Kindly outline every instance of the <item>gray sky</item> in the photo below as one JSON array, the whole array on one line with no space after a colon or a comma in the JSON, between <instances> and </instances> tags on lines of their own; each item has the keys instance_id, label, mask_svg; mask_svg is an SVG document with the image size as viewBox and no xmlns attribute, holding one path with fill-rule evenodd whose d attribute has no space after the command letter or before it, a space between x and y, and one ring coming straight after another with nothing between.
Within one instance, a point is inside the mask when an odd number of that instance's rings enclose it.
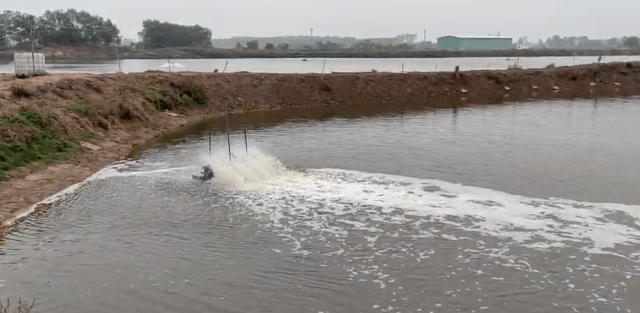
<instances>
[{"instance_id":1,"label":"gray sky","mask_svg":"<svg viewBox=\"0 0 640 313\"><path fill-rule=\"evenodd\" d=\"M391 37L404 33L418 34L420 41L426 28L428 41L447 34L460 35L483 35L499 33L516 38L527 35L530 42L553 35L570 36L586 35L592 38L607 38L628 35L640 35L640 0L548 0L526 1L510 0L338 0L227 0L223 1L205 0L177 0L169 1L147 0L110 0L98 1L76 0L30 0L10 1L4 1L1 10L15 10L38 15L47 10L74 8L102 16L115 22L125 38L137 39L137 32L141 30L143 20L150 19L186 24L198 24L212 30L214 39L241 35L260 36L291 35L307 35L310 28L314 28L314 35L333 35L361 37Z\"/></svg>"}]
</instances>

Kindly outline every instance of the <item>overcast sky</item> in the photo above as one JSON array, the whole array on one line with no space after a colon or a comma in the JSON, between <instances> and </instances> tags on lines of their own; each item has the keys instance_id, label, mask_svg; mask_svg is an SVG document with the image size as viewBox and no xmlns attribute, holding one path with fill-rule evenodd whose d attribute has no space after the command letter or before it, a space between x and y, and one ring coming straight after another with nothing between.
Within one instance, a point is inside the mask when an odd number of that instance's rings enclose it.
<instances>
[{"instance_id":1,"label":"overcast sky","mask_svg":"<svg viewBox=\"0 0 640 313\"><path fill-rule=\"evenodd\" d=\"M197 24L211 29L214 39L245 35L254 36L307 35L312 27L315 35L332 35L362 37L391 37L404 33L418 34L420 41L426 28L428 41L443 35L485 35L499 33L516 38L526 36L532 41L553 35L572 36L586 35L592 38L606 38L640 34L640 0L538 0L534 1L504 0L275 0L177 0L169 1L147 0L106 0L102 1L72 0L24 0L14 1L4 0L0 10L13 10L39 15L48 10L73 8L86 11L111 19L119 28L123 37L137 40L137 32L141 30L143 20L152 19L190 25Z\"/></svg>"}]
</instances>

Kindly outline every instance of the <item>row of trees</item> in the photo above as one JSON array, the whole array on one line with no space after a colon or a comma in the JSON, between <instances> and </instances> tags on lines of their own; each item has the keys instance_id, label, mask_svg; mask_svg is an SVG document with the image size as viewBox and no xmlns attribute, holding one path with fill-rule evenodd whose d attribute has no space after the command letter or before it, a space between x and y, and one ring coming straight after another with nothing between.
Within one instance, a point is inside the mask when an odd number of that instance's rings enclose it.
<instances>
[{"instance_id":1,"label":"row of trees","mask_svg":"<svg viewBox=\"0 0 640 313\"><path fill-rule=\"evenodd\" d=\"M346 49L357 49L364 44L366 46L371 43L375 46L385 47L407 45L413 44L418 36L415 34L402 34L395 37L378 38L360 39L353 37L321 36L289 36L267 37L235 37L224 39L213 39L213 47L230 49L234 48L240 49L245 47L249 50L253 50L254 42L258 41L265 43L264 50L272 50L281 45L287 45L287 48L294 50L311 50L315 49L325 51L330 51Z\"/></svg>"},{"instance_id":2,"label":"row of trees","mask_svg":"<svg viewBox=\"0 0 640 313\"><path fill-rule=\"evenodd\" d=\"M436 49L437 45L431 42L425 42L416 44L404 43L395 44L389 43L384 44L379 42L375 42L371 40L362 40L353 45L354 46L347 47L343 44L329 41L315 41L314 45L306 45L296 48L300 50L335 51L351 51L355 50L360 51L377 51L412 50L420 48L425 49ZM255 51L260 49L259 40L252 40L247 42L245 47L240 41L236 42L236 49L250 50ZM280 50L284 51L289 50L290 46L288 43L281 43L277 45L271 42L269 42L264 45L264 50Z\"/></svg>"},{"instance_id":3,"label":"row of trees","mask_svg":"<svg viewBox=\"0 0 640 313\"><path fill-rule=\"evenodd\" d=\"M86 12L71 9L64 11L60 10L52 11L46 11L42 16L36 16L24 13L12 11L5 11L0 14L0 47L7 47L32 40L42 46L79 46L89 44L105 44L120 43L119 37L120 31L112 21ZM188 26L160 22L156 20L148 20L143 22L143 29L141 33L145 47L210 46L212 37L211 31L198 25Z\"/></svg>"},{"instance_id":4,"label":"row of trees","mask_svg":"<svg viewBox=\"0 0 640 313\"><path fill-rule=\"evenodd\" d=\"M0 47L6 47L32 40L43 46L77 46L89 44L106 44L119 43L119 30L112 21L86 12L87 11L66 10L46 11L43 15L38 16L12 11L0 12ZM350 37L313 37L305 36L268 38L269 42L265 47L266 50L313 49L324 51L342 50L348 48L358 50L381 50L412 49L417 36L413 34L403 34L393 38L375 38L360 40ZM188 26L169 23L156 20L147 20L143 22L143 29L139 34L142 39L141 46L150 48L159 47L212 47L212 31L198 25ZM537 45L533 44L531 48L564 49L640 49L640 40L636 37L626 37L603 40L594 40L587 37L562 37L555 35L544 41L540 40ZM257 38L247 38L236 41L236 47L245 49L240 42L244 41L248 50L259 50ZM216 47L225 47L225 40L216 40ZM521 46L527 41L521 37L517 44ZM427 47L426 43L422 43L423 48Z\"/></svg>"},{"instance_id":5,"label":"row of trees","mask_svg":"<svg viewBox=\"0 0 640 313\"><path fill-rule=\"evenodd\" d=\"M229 41L236 38L235 45L236 49L259 50L259 40L265 42L264 50L285 50L289 49L299 50L338 51L345 50L374 51L413 50L419 49L426 50L440 50L438 44L430 41L416 42L417 36L413 34L404 34L393 38L373 38L360 40L349 37L337 37L331 40L324 40L325 37L295 36L271 37L267 38L245 37L235 37L230 39L214 39L213 46L220 48L230 48ZM556 35L548 38L546 41L540 40L536 43L529 43L526 37L522 37L513 42L513 48L534 49L599 50L616 49L640 49L640 39L636 36L607 39L603 40L597 39L590 39L586 36L578 37L561 37ZM287 45L281 49L279 45ZM286 40L292 40L290 45Z\"/></svg>"},{"instance_id":6,"label":"row of trees","mask_svg":"<svg viewBox=\"0 0 640 313\"><path fill-rule=\"evenodd\" d=\"M204 47L210 47L212 44L212 34L211 30L202 27L198 25L188 26L173 24L156 20L147 20L143 22L143 30L139 34L142 38L145 47L193 47L197 46Z\"/></svg>"},{"instance_id":7,"label":"row of trees","mask_svg":"<svg viewBox=\"0 0 640 313\"><path fill-rule=\"evenodd\" d=\"M119 34L118 28L110 21L98 16L92 15L85 11L77 11L73 9L66 10L47 11L41 16L37 17L29 14L11 11L5 11L0 14L0 46L8 46L30 40L32 38L42 46L76 46L90 43L97 44L109 44L115 41Z\"/></svg>"},{"instance_id":8,"label":"row of trees","mask_svg":"<svg viewBox=\"0 0 640 313\"><path fill-rule=\"evenodd\" d=\"M613 38L601 40L602 39L590 39L586 36L574 37L562 37L555 35L544 40L546 41L539 40L538 44L533 46L536 48L559 49L582 49L586 50L593 49L619 49L623 48L634 49L640 49L640 42L639 38L634 36L630 37ZM521 45L522 38L517 42Z\"/></svg>"}]
</instances>

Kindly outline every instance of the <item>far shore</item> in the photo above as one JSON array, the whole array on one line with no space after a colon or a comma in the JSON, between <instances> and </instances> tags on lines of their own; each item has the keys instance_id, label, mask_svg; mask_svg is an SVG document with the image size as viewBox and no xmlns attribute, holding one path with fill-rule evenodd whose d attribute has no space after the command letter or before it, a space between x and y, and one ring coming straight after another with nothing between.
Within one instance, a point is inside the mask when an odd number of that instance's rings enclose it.
<instances>
[{"instance_id":1,"label":"far shore","mask_svg":"<svg viewBox=\"0 0 640 313\"><path fill-rule=\"evenodd\" d=\"M431 50L348 50L330 51L308 50L254 50L203 48L160 48L140 50L124 47L120 47L117 55L115 47L108 46L84 46L82 47L52 47L38 48L36 52L45 54L48 60L114 60L118 58L123 59L232 59L255 58L464 58L487 57L546 57L589 56L623 56L640 55L640 50L613 49L597 50L559 50L553 49L519 50L515 49L505 50L459 51ZM5 49L0 51L0 62L10 62L13 58L13 52L31 52L26 50L19 50Z\"/></svg>"}]
</instances>

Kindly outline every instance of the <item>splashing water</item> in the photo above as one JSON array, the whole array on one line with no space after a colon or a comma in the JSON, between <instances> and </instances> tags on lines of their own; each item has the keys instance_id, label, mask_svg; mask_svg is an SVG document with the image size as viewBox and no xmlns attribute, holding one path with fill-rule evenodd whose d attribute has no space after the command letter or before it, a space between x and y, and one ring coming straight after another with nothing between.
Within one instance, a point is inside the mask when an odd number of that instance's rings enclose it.
<instances>
[{"instance_id":1,"label":"splashing water","mask_svg":"<svg viewBox=\"0 0 640 313\"><path fill-rule=\"evenodd\" d=\"M216 175L211 183L238 197L234 197L235 204L269 220L272 227L287 230L290 224L304 225L320 233L347 234L347 229L358 229L381 233L380 223L399 223L408 222L427 225L437 223L458 229L506 239L517 245L537 249L574 246L588 253L609 254L640 262L640 254L624 255L611 250L620 245L633 246L640 245L640 206L581 202L563 199L538 199L519 196L482 188L464 186L440 181L335 169L317 169L298 171L288 169L275 157L255 146L232 147L231 161L226 147L219 146L211 156L203 152L197 159L199 163L191 166L140 171L127 171L135 162L118 163L99 171L83 182L47 199L43 203L51 203L76 190L83 184L92 180L126 176L162 176L171 173L191 178L186 172L198 170L205 165L210 165ZM423 227L415 236L434 237L435 233ZM343 216L356 216L357 221L346 221Z\"/></svg>"},{"instance_id":2,"label":"splashing water","mask_svg":"<svg viewBox=\"0 0 640 313\"><path fill-rule=\"evenodd\" d=\"M268 154L257 147L251 146L245 152L245 147L232 147L231 156L230 161L228 150L222 148L214 149L215 152L211 155L200 155L199 160L202 165L210 165L215 174L213 183L219 186L240 190L247 190L261 187L260 184L281 175L286 175L288 172L278 159Z\"/></svg>"},{"instance_id":3,"label":"splashing water","mask_svg":"<svg viewBox=\"0 0 640 313\"><path fill-rule=\"evenodd\" d=\"M538 253L563 264L569 273L560 275L546 286L565 282L573 295L579 293L573 289L599 284L599 275L619 275L630 281L637 278L640 265L640 207L609 203L592 203L561 199L539 199L514 195L490 189L459 185L442 181L337 169L288 169L274 156L253 145L246 151L244 145L232 147L230 162L227 146L216 147L210 157L206 151L197 153L192 162L180 160L180 166L159 162L132 161L115 164L98 172L86 181L46 200L50 203L84 190L79 186L99 179L97 191L104 192L101 187L122 184L147 191L138 198L129 197L121 203L132 202L132 210L122 210L136 222L147 217L153 224L167 214L174 226L167 237L197 238L204 229L192 230L204 226L205 240L187 244L184 251L200 251L223 236L213 231L213 219L195 220L213 212L232 218L217 227L224 232L229 222L238 216L242 226L251 225L251 231L268 233L275 241L259 242L278 254L293 255L292 268L304 265L333 268L336 280L356 286L386 290L376 300L388 307L395 305L396 293L419 299L413 291L425 286L412 282L411 277L433 272L449 278L453 296L465 297L463 288L477 288L478 297L486 295L484 287L499 283L512 284L500 288L517 288L508 280L521 278L534 287L546 281L549 269L556 270L550 261L535 259ZM195 181L190 177L206 165L212 166L216 178L206 182ZM153 215L138 210L138 204L149 200L144 198L162 197L157 206L148 206ZM137 245L145 247L144 241L153 242L148 251L157 251L156 237L139 235ZM594 262L596 253L624 260L613 264ZM251 238L233 238L231 246L240 251ZM613 280L609 287L627 291L623 281ZM602 305L624 305L623 297ZM592 294L585 296L594 301L608 297ZM463 271L474 271L473 283ZM149 233L148 229L134 230L139 233ZM148 255L136 255L143 262ZM243 252L251 258L251 248ZM127 192L121 186L115 193ZM273 272L272 265L267 264L268 271ZM584 276L573 274L585 270ZM118 177L116 183L107 180ZM130 231L127 226L119 231Z\"/></svg>"},{"instance_id":4,"label":"splashing water","mask_svg":"<svg viewBox=\"0 0 640 313\"><path fill-rule=\"evenodd\" d=\"M577 247L588 253L616 255L634 261L640 261L640 255L624 255L611 251L618 245L640 245L640 206L605 203L591 203L562 199L538 199L519 196L488 189L465 186L440 181L335 169L317 169L301 171L288 170L274 157L253 146L247 156L243 147L232 151L232 163L228 159L228 152L221 149L211 157L203 155L202 162L212 166L216 175L214 183L227 188L229 192L239 195L241 206L268 218L274 227L284 229L293 222L310 227L319 232L345 233L345 222L340 220L340 216L357 215L360 221L349 226L376 232L382 232L377 223L381 221L400 223L418 218L420 223L438 223L458 229L506 239L520 246L538 249ZM422 229L419 236L434 236L433 232Z\"/></svg>"}]
</instances>

